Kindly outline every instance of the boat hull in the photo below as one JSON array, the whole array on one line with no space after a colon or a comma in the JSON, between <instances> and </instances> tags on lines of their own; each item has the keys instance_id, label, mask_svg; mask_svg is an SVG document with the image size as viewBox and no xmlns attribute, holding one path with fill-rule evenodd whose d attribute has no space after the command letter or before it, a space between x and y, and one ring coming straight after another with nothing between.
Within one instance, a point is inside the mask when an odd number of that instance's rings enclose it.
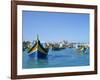
<instances>
[{"instance_id":1,"label":"boat hull","mask_svg":"<svg viewBox=\"0 0 100 80\"><path fill-rule=\"evenodd\" d=\"M43 53L39 51L37 53L37 58L47 58L47 53Z\"/></svg>"},{"instance_id":2,"label":"boat hull","mask_svg":"<svg viewBox=\"0 0 100 80\"><path fill-rule=\"evenodd\" d=\"M30 48L28 52L30 54L28 55L36 58L36 59L41 58L47 58L48 50L48 49L43 47L43 46L40 42L38 36L37 39L35 43L32 48Z\"/></svg>"},{"instance_id":3,"label":"boat hull","mask_svg":"<svg viewBox=\"0 0 100 80\"><path fill-rule=\"evenodd\" d=\"M47 53L43 53L39 51L36 51L28 55L31 57L33 57L39 59L47 58Z\"/></svg>"}]
</instances>

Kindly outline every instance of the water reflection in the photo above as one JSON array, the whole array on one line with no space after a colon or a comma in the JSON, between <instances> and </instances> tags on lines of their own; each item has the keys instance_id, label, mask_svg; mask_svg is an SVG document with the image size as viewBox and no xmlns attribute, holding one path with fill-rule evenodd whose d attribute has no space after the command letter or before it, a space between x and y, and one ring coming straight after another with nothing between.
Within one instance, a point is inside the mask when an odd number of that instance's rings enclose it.
<instances>
[{"instance_id":1,"label":"water reflection","mask_svg":"<svg viewBox=\"0 0 100 80\"><path fill-rule=\"evenodd\" d=\"M28 56L28 60L27 58L26 63L27 65L25 66L30 67L34 67L32 68L36 67L39 68L39 67L43 67L48 65L48 58L42 59L37 59L33 57ZM41 65L42 66L40 66L40 65Z\"/></svg>"},{"instance_id":2,"label":"water reflection","mask_svg":"<svg viewBox=\"0 0 100 80\"><path fill-rule=\"evenodd\" d=\"M27 51L24 51L23 54L23 61L22 62L24 63L22 64L24 69L35 68L41 68L54 67L58 67L73 66L84 66L89 65L89 49L87 50L87 54L83 54L81 51L80 54L77 50L73 49L70 49L69 48L59 51L55 51L49 50L49 52L47 58L43 59L37 59L33 57L28 56ZM80 55L81 54L83 55Z\"/></svg>"}]
</instances>

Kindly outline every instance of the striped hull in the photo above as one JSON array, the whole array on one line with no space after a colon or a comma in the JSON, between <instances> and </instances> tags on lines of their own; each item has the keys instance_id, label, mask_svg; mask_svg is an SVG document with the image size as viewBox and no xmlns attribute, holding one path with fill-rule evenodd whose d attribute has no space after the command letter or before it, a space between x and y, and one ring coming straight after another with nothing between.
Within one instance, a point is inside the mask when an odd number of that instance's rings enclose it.
<instances>
[{"instance_id":1,"label":"striped hull","mask_svg":"<svg viewBox=\"0 0 100 80\"><path fill-rule=\"evenodd\" d=\"M45 49L40 42L38 38L37 37L37 41L36 42L30 50L28 51L29 55L30 56L34 57L38 59L39 58L46 58L48 54L48 49Z\"/></svg>"},{"instance_id":2,"label":"striped hull","mask_svg":"<svg viewBox=\"0 0 100 80\"><path fill-rule=\"evenodd\" d=\"M36 51L28 55L31 57L38 58L38 59L47 58L47 54L45 53L43 53L39 51Z\"/></svg>"}]
</instances>

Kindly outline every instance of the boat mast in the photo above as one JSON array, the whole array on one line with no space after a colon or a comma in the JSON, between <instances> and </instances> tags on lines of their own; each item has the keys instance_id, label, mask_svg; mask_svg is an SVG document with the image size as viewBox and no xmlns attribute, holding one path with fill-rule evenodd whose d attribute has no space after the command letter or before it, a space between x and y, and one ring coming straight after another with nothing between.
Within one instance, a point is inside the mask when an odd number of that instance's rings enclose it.
<instances>
[{"instance_id":1,"label":"boat mast","mask_svg":"<svg viewBox=\"0 0 100 80\"><path fill-rule=\"evenodd\" d=\"M37 33L37 41L39 41L39 35Z\"/></svg>"}]
</instances>

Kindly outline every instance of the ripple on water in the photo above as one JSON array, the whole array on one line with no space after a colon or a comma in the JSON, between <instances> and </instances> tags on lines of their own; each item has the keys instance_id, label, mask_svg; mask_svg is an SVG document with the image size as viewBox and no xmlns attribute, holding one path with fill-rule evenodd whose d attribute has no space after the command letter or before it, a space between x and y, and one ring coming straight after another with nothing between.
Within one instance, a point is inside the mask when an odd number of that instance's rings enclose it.
<instances>
[{"instance_id":1,"label":"ripple on water","mask_svg":"<svg viewBox=\"0 0 100 80\"><path fill-rule=\"evenodd\" d=\"M38 59L38 60L34 58L28 56L27 51L24 51L23 54L22 61L22 65L24 69L33 68L41 68L56 67L61 67L76 66L85 66L89 65L89 50L88 48L87 54L82 53L78 53L77 50L69 48L65 49L59 51L55 51L49 50L48 54L48 58L46 59Z\"/></svg>"}]
</instances>

